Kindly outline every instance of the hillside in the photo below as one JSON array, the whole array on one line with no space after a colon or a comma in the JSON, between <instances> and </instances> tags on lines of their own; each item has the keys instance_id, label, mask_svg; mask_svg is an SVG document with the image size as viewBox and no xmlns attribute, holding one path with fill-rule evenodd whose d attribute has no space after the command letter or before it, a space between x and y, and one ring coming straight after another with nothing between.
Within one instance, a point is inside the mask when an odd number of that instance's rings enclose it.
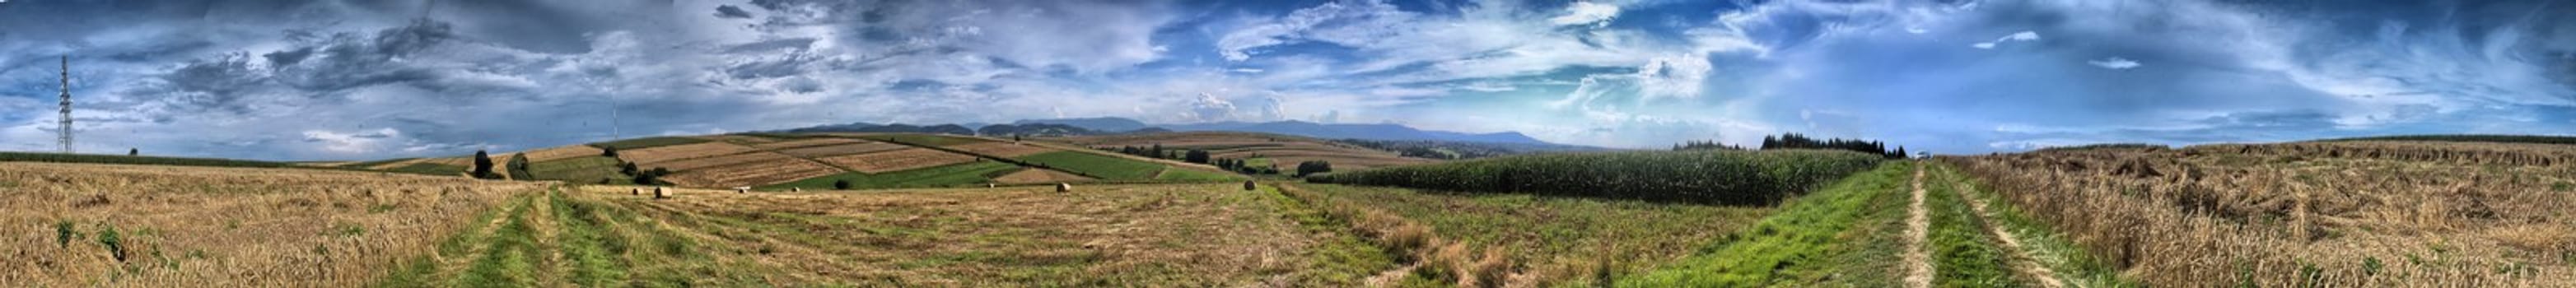
<instances>
[{"instance_id":1,"label":"hillside","mask_svg":"<svg viewBox=\"0 0 2576 288\"><path fill-rule=\"evenodd\" d=\"M631 184L640 180L686 187L719 188L748 186L760 190L810 190L956 186L986 184L1010 185L1078 182L1167 182L1220 181L1240 178L1205 166L1163 162L1104 152L969 136L905 133L757 133L639 138L493 154L496 172L521 180L545 180L587 184ZM470 157L395 159L341 164L343 168L438 175L462 175L471 165Z\"/></svg>"},{"instance_id":2,"label":"hillside","mask_svg":"<svg viewBox=\"0 0 2576 288\"><path fill-rule=\"evenodd\" d=\"M1188 132L1029 138L1036 141L1112 150L1122 147L1147 147L1159 145L1168 150L1177 151L1195 149L1207 150L1213 158L1245 160L1255 166L1274 167L1283 171L1292 171L1297 164L1306 161L1326 161L1339 171L1389 166L1431 163L1437 160L1401 156L1394 152L1364 148L1359 146L1305 137L1258 133L1201 131Z\"/></svg>"}]
</instances>

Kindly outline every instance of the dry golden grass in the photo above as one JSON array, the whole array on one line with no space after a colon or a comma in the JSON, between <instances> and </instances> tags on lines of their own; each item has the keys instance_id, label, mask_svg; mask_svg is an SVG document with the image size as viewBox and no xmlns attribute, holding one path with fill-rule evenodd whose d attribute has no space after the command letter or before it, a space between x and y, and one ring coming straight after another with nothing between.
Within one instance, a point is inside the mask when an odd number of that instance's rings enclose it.
<instances>
[{"instance_id":1,"label":"dry golden grass","mask_svg":"<svg viewBox=\"0 0 2576 288\"><path fill-rule=\"evenodd\" d=\"M431 252L436 241L470 224L472 216L511 196L542 189L541 183L493 181L386 173L312 170L0 162L0 213L0 227L10 227L0 245L10 260L0 262L0 287L279 287L355 287L391 269L398 261ZM102 239L112 226L125 260L119 261ZM72 234L57 233L59 224L66 224Z\"/></svg>"},{"instance_id":2,"label":"dry golden grass","mask_svg":"<svg viewBox=\"0 0 2576 288\"><path fill-rule=\"evenodd\" d=\"M779 150L775 152L802 157L823 157L867 153L912 148L906 145L880 142L866 142L862 143L809 147Z\"/></svg>"},{"instance_id":3,"label":"dry golden grass","mask_svg":"<svg viewBox=\"0 0 2576 288\"><path fill-rule=\"evenodd\" d=\"M974 156L947 152L924 148L911 148L897 150L821 158L817 160L856 171L870 174L971 162L980 159Z\"/></svg>"},{"instance_id":4,"label":"dry golden grass","mask_svg":"<svg viewBox=\"0 0 2576 288\"><path fill-rule=\"evenodd\" d=\"M783 141L755 144L751 144L752 147L768 150L773 150L820 146L833 145L863 143L868 143L872 141L832 137L830 138L813 138Z\"/></svg>"},{"instance_id":5,"label":"dry golden grass","mask_svg":"<svg viewBox=\"0 0 2576 288\"><path fill-rule=\"evenodd\" d=\"M752 152L746 153L708 157L704 157L637 165L643 169L663 168L675 171L687 171L701 168L770 161L789 161L797 158L784 154L769 152ZM800 162L804 161L794 160Z\"/></svg>"},{"instance_id":6,"label":"dry golden grass","mask_svg":"<svg viewBox=\"0 0 2576 288\"><path fill-rule=\"evenodd\" d=\"M1052 287L1085 286L1152 287L1282 287L1309 277L1312 258L1301 254L1329 235L1305 234L1293 220L1282 217L1270 194L1246 192L1234 184L1088 186L1075 193L1057 193L1047 187L875 191L868 193L760 193L683 189L672 199L656 200L628 194L625 187L586 187L578 196L634 208L659 222L707 238L717 257L740 258L777 267L761 269L763 282L781 286L846 285L877 287Z\"/></svg>"},{"instance_id":7,"label":"dry golden grass","mask_svg":"<svg viewBox=\"0 0 2576 288\"><path fill-rule=\"evenodd\" d=\"M1060 150L1040 146L1006 142L984 142L977 143L947 146L949 148L976 154L1005 158L1009 158L1058 151Z\"/></svg>"},{"instance_id":8,"label":"dry golden grass","mask_svg":"<svg viewBox=\"0 0 2576 288\"><path fill-rule=\"evenodd\" d=\"M2008 201L2054 227L2136 280L2158 286L2229 286L2247 283L2270 287L2322 286L2327 287L2534 287L2576 283L2576 238L2568 227L2576 227L2576 192L2569 192L2576 170L2560 157L2575 147L2523 144L2335 142L2252 145L2216 145L2179 149L2092 149L1950 159L1997 188Z\"/></svg>"},{"instance_id":9,"label":"dry golden grass","mask_svg":"<svg viewBox=\"0 0 2576 288\"><path fill-rule=\"evenodd\" d=\"M619 158L629 162L641 164L650 164L659 162L693 158L727 155L753 151L758 149L743 145L721 142L705 142L701 143L666 146L620 151Z\"/></svg>"},{"instance_id":10,"label":"dry golden grass","mask_svg":"<svg viewBox=\"0 0 2576 288\"><path fill-rule=\"evenodd\" d=\"M1006 184L1048 183L1069 182L1092 180L1091 178L1060 171L1045 169L1029 168L992 178L993 181Z\"/></svg>"},{"instance_id":11,"label":"dry golden grass","mask_svg":"<svg viewBox=\"0 0 2576 288\"><path fill-rule=\"evenodd\" d=\"M604 151L598 148L585 145L570 145L568 146L563 146L540 149L523 152L531 162L539 162L580 157L602 155ZM508 159L506 158L496 158L499 159Z\"/></svg>"},{"instance_id":12,"label":"dry golden grass","mask_svg":"<svg viewBox=\"0 0 2576 288\"><path fill-rule=\"evenodd\" d=\"M703 168L686 171L671 175L663 179L679 186L700 187L727 187L754 186L779 183L840 173L844 171L823 164L801 159L751 163Z\"/></svg>"}]
</instances>

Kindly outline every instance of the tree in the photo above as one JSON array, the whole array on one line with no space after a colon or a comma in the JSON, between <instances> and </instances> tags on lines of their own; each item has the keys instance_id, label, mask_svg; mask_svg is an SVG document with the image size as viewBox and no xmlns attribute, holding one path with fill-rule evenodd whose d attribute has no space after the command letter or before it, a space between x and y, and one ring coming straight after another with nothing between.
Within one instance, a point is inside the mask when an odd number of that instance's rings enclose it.
<instances>
[{"instance_id":1,"label":"tree","mask_svg":"<svg viewBox=\"0 0 2576 288\"><path fill-rule=\"evenodd\" d=\"M601 156L614 158L618 156L617 148L612 146L610 147L603 147Z\"/></svg>"},{"instance_id":2,"label":"tree","mask_svg":"<svg viewBox=\"0 0 2576 288\"><path fill-rule=\"evenodd\" d=\"M1299 163L1296 169L1296 177L1302 177L1314 174L1331 172L1332 170L1328 162L1319 160L1313 160Z\"/></svg>"},{"instance_id":3,"label":"tree","mask_svg":"<svg viewBox=\"0 0 2576 288\"><path fill-rule=\"evenodd\" d=\"M492 168L493 162L486 151L478 150L474 156L473 165L471 172L472 176L478 178L489 179L498 178L492 172Z\"/></svg>"},{"instance_id":4,"label":"tree","mask_svg":"<svg viewBox=\"0 0 2576 288\"><path fill-rule=\"evenodd\" d=\"M661 177L673 173L666 168L658 168L658 167L651 170L636 174L634 180L637 185L658 185L661 181L657 180Z\"/></svg>"},{"instance_id":5,"label":"tree","mask_svg":"<svg viewBox=\"0 0 2576 288\"><path fill-rule=\"evenodd\" d=\"M1900 145L1893 153L1892 158L1904 158L1909 156L1906 150Z\"/></svg>"},{"instance_id":6,"label":"tree","mask_svg":"<svg viewBox=\"0 0 2576 288\"><path fill-rule=\"evenodd\" d=\"M852 188L852 184L846 179L836 180L833 184L836 190L848 190Z\"/></svg>"},{"instance_id":7,"label":"tree","mask_svg":"<svg viewBox=\"0 0 2576 288\"><path fill-rule=\"evenodd\" d=\"M1184 158L1186 162L1204 164L1209 163L1210 154L1207 151L1198 149L1190 149L1185 154Z\"/></svg>"},{"instance_id":8,"label":"tree","mask_svg":"<svg viewBox=\"0 0 2576 288\"><path fill-rule=\"evenodd\" d=\"M128 156L139 156L139 149L135 148L129 148L129 152Z\"/></svg>"}]
</instances>

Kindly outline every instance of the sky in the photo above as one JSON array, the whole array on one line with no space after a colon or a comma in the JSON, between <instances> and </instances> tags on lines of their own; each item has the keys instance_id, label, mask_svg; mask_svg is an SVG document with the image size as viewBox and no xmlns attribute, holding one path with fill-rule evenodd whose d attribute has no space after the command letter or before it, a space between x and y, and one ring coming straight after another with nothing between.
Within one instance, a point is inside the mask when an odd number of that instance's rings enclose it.
<instances>
[{"instance_id":1,"label":"sky","mask_svg":"<svg viewBox=\"0 0 2576 288\"><path fill-rule=\"evenodd\" d=\"M1934 153L2010 152L2050 146L2121 142L2168 144L2283 141L2364 135L2449 133L2566 135L2576 130L2576 16L2576 1L1664 1L1087 1L950 0L930 1L499 1L148 1L0 0L0 151L54 151L59 56L70 55L78 151L285 160L333 160L464 155L478 149L509 151L630 137L757 131L836 123L1003 123L1023 119L1119 116L1154 123L1293 120L1330 123L1394 123L1435 130L1522 133L1554 143L1655 149L1691 139L1749 144L1774 133L1867 138Z\"/></svg>"}]
</instances>

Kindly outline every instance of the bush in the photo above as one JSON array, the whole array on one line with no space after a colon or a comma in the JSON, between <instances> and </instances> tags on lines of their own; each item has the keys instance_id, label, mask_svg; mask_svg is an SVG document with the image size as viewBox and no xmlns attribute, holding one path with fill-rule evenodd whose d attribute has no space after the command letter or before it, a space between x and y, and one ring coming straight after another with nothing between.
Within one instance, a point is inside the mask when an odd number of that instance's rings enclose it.
<instances>
[{"instance_id":1,"label":"bush","mask_svg":"<svg viewBox=\"0 0 2576 288\"><path fill-rule=\"evenodd\" d=\"M845 179L843 180L837 180L833 183L833 187L837 190L847 190L852 189L852 183Z\"/></svg>"},{"instance_id":2,"label":"bush","mask_svg":"<svg viewBox=\"0 0 2576 288\"><path fill-rule=\"evenodd\" d=\"M1300 162L1296 168L1296 177L1303 177L1316 174L1331 172L1332 170L1329 162L1318 160Z\"/></svg>"},{"instance_id":3,"label":"bush","mask_svg":"<svg viewBox=\"0 0 2576 288\"><path fill-rule=\"evenodd\" d=\"M1833 150L1794 149L1757 151L1712 150L1551 154L1501 157L1467 161L1342 172L1307 178L1310 182L1404 187L1469 192L1507 193L1741 204L1768 204L1848 174L1866 169L1882 160L1881 155Z\"/></svg>"}]
</instances>

